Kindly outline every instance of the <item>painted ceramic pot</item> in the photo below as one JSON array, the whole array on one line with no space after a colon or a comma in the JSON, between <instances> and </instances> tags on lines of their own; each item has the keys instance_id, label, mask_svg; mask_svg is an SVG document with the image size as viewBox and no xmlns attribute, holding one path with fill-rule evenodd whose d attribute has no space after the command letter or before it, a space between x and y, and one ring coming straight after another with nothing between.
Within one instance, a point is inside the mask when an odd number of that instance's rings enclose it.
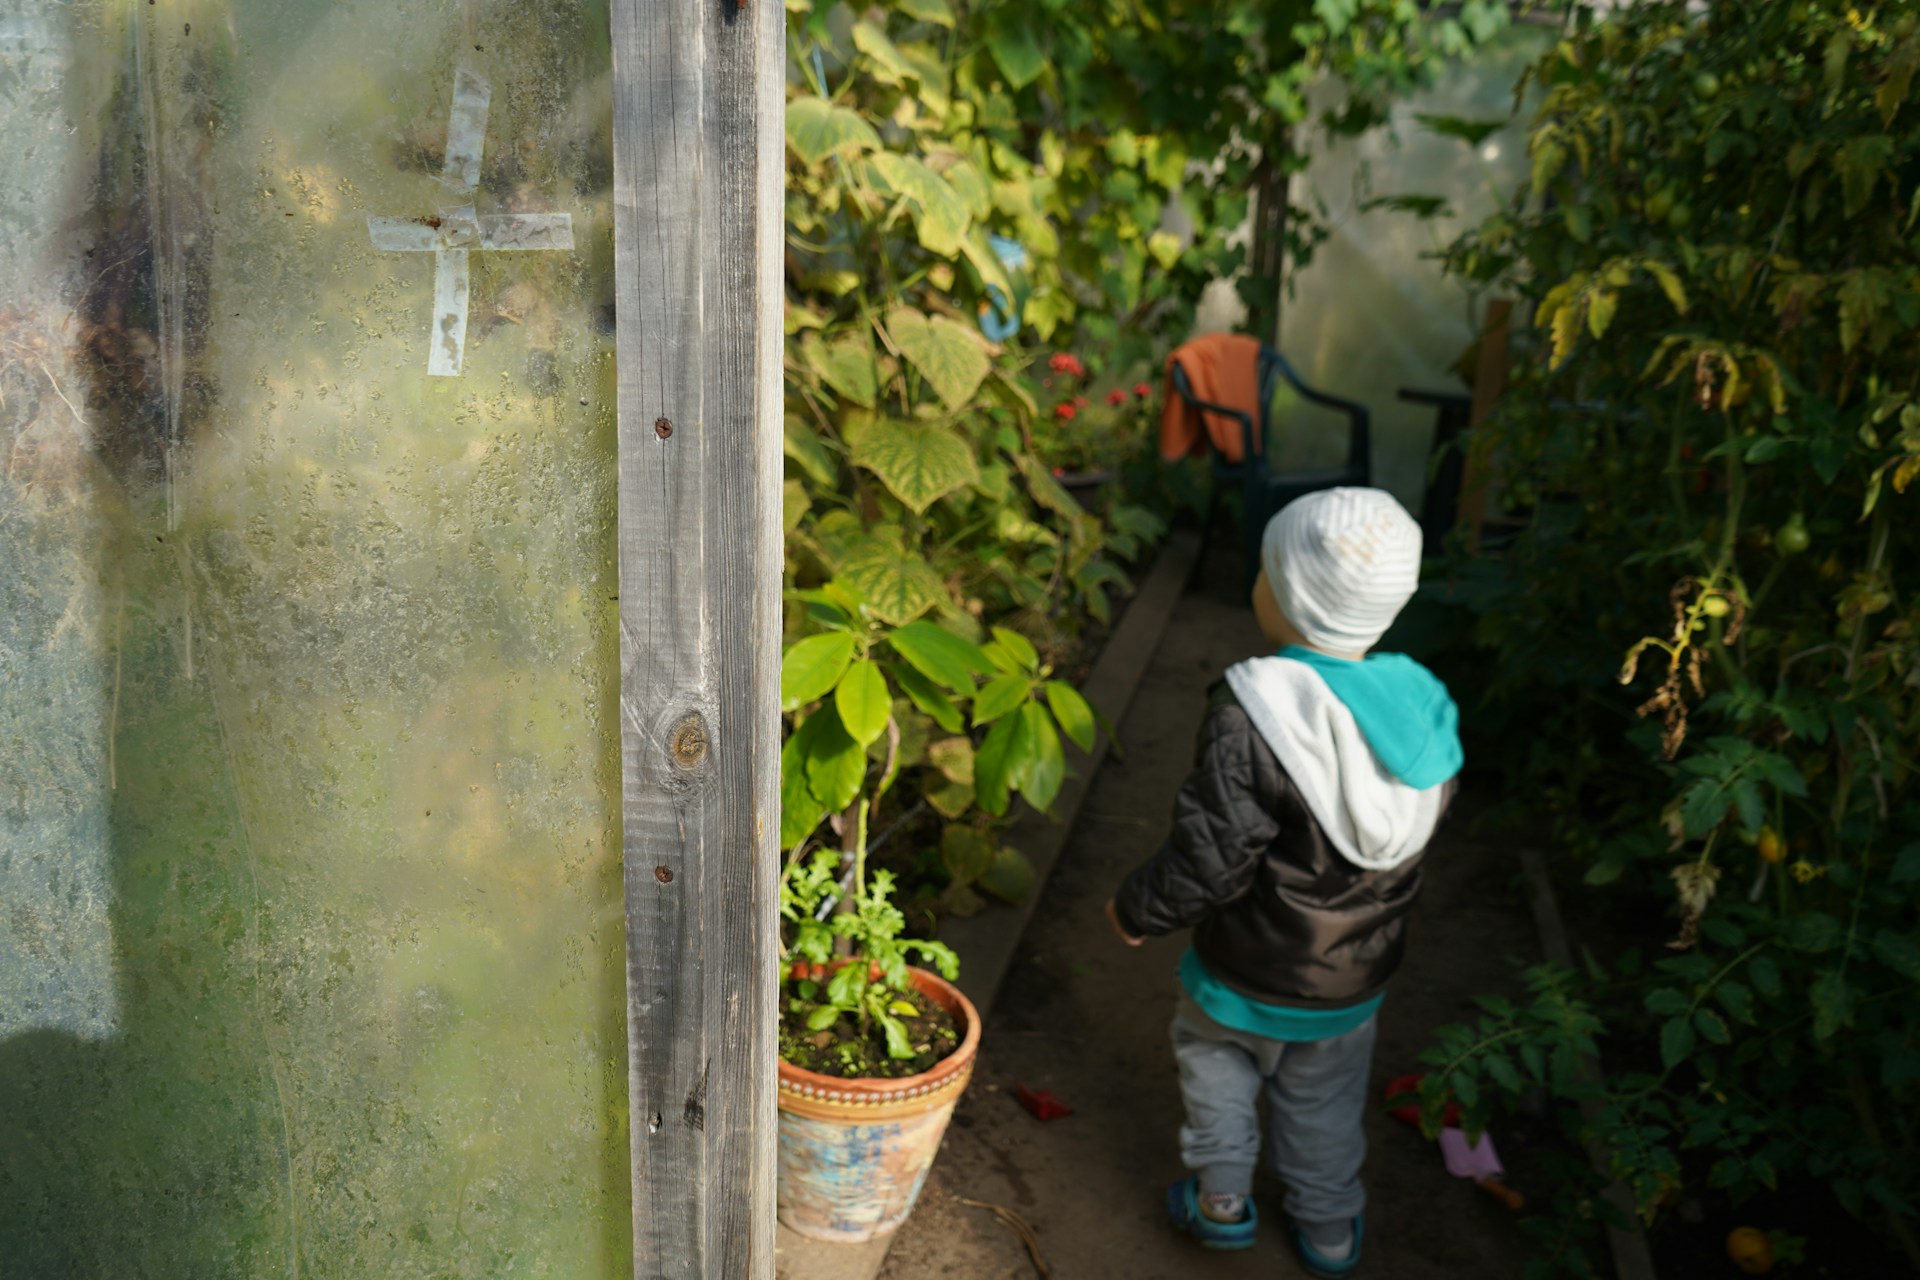
<instances>
[{"instance_id":1,"label":"painted ceramic pot","mask_svg":"<svg viewBox=\"0 0 1920 1280\"><path fill-rule=\"evenodd\" d=\"M958 1048L925 1073L894 1079L845 1079L804 1070L782 1061L778 1065L779 1134L777 1199L779 1220L800 1234L828 1241L860 1242L896 1229L909 1214L928 1173L955 1106L971 1076L980 1037L978 1011L957 988L934 973L911 970L918 991L948 1011L962 1035Z\"/></svg>"}]
</instances>

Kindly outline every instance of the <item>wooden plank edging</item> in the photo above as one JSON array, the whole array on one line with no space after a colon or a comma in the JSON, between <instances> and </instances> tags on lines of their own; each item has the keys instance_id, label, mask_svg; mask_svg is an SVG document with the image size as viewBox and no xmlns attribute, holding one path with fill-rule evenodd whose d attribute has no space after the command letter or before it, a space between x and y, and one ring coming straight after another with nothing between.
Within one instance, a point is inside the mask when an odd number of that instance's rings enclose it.
<instances>
[{"instance_id":1,"label":"wooden plank edging","mask_svg":"<svg viewBox=\"0 0 1920 1280\"><path fill-rule=\"evenodd\" d=\"M1571 969L1576 966L1544 859L1535 848L1522 848L1519 857L1529 888L1529 897L1543 951L1550 962ZM1631 1225L1630 1230L1607 1225L1607 1234L1617 1280L1658 1280L1647 1240L1631 1194L1617 1180L1610 1179L1603 1196ZM1607 1151L1597 1142L1590 1142L1588 1156L1597 1172L1609 1177L1610 1162ZM1602 1073L1597 1057L1583 1056L1579 1068L1584 1078L1598 1080ZM1600 1103L1588 1099L1578 1104L1584 1121L1590 1126L1596 1121Z\"/></svg>"}]
</instances>

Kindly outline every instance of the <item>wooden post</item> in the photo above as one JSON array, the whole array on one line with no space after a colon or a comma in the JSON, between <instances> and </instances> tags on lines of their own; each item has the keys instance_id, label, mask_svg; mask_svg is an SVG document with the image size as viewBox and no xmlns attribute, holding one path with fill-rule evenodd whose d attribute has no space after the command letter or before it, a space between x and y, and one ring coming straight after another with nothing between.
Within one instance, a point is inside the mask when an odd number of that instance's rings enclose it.
<instances>
[{"instance_id":1,"label":"wooden post","mask_svg":"<svg viewBox=\"0 0 1920 1280\"><path fill-rule=\"evenodd\" d=\"M624 845L635 1277L771 1278L774 1272L775 1016L780 641L784 103L784 7L773 0L615 0L612 7L619 450L619 552Z\"/></svg>"},{"instance_id":2,"label":"wooden post","mask_svg":"<svg viewBox=\"0 0 1920 1280\"><path fill-rule=\"evenodd\" d=\"M1476 430L1485 421L1505 388L1510 363L1509 339L1513 301L1506 299L1495 299L1488 302L1476 364L1467 441L1467 459L1458 510L1458 520L1466 529L1467 547L1477 551L1485 515L1488 451L1487 438Z\"/></svg>"}]
</instances>

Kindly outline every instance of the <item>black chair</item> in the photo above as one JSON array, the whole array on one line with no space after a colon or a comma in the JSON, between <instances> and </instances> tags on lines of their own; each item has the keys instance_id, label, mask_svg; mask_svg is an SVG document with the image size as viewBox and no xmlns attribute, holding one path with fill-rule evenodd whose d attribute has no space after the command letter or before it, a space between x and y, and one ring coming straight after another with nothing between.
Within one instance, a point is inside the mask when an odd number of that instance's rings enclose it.
<instances>
[{"instance_id":1,"label":"black chair","mask_svg":"<svg viewBox=\"0 0 1920 1280\"><path fill-rule=\"evenodd\" d=\"M1472 397L1462 392L1401 388L1397 395L1401 401L1432 407L1436 412L1435 429L1430 454L1430 467L1422 508L1423 556L1430 558L1440 554L1446 534L1456 523L1465 462L1465 441L1461 438L1470 423Z\"/></svg>"},{"instance_id":2,"label":"black chair","mask_svg":"<svg viewBox=\"0 0 1920 1280\"><path fill-rule=\"evenodd\" d=\"M1267 523L1284 505L1307 493L1343 486L1370 485L1370 415L1366 407L1311 388L1276 349L1260 346L1257 387L1259 394L1258 422L1246 412L1198 399L1184 370L1175 360L1170 377L1175 393L1197 409L1231 418L1241 425L1243 462L1230 464L1216 451L1213 457L1211 491L1201 533L1203 560L1224 485L1237 485L1243 497L1242 537L1245 587L1249 594L1260 569L1260 547ZM1343 465L1276 472L1269 467L1266 454L1270 406L1279 379L1284 379L1305 401L1344 413L1349 421L1347 456Z\"/></svg>"}]
</instances>

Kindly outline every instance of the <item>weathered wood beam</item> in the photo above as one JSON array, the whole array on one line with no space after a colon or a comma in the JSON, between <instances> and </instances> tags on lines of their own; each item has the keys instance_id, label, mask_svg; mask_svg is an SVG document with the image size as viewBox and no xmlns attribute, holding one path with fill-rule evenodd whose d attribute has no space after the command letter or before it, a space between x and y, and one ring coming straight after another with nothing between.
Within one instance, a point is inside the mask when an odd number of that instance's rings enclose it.
<instances>
[{"instance_id":1,"label":"weathered wood beam","mask_svg":"<svg viewBox=\"0 0 1920 1280\"><path fill-rule=\"evenodd\" d=\"M781 579L784 11L774 0L616 0L612 6L619 449L619 551L624 845L635 1276L770 1279L773 1273L775 1098L775 987Z\"/></svg>"}]
</instances>

